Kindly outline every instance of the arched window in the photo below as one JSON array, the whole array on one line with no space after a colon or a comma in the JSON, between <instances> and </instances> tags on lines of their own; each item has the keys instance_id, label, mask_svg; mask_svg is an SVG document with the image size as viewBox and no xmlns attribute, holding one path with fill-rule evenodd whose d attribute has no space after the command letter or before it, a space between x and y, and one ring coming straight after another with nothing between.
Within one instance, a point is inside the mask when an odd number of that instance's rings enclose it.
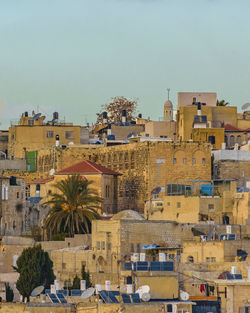
<instances>
[{"instance_id":1,"label":"arched window","mask_svg":"<svg viewBox=\"0 0 250 313\"><path fill-rule=\"evenodd\" d=\"M233 147L235 142L235 139L233 135L231 135L230 138L230 147Z\"/></svg>"},{"instance_id":2,"label":"arched window","mask_svg":"<svg viewBox=\"0 0 250 313\"><path fill-rule=\"evenodd\" d=\"M188 256L187 258L187 262L192 263L194 263L194 259L193 256Z\"/></svg>"},{"instance_id":3,"label":"arched window","mask_svg":"<svg viewBox=\"0 0 250 313\"><path fill-rule=\"evenodd\" d=\"M225 136L224 142L225 140L226 147L228 147L228 136Z\"/></svg>"},{"instance_id":4,"label":"arched window","mask_svg":"<svg viewBox=\"0 0 250 313\"><path fill-rule=\"evenodd\" d=\"M237 138L237 142L240 146L241 144L242 140L240 135L238 135Z\"/></svg>"}]
</instances>

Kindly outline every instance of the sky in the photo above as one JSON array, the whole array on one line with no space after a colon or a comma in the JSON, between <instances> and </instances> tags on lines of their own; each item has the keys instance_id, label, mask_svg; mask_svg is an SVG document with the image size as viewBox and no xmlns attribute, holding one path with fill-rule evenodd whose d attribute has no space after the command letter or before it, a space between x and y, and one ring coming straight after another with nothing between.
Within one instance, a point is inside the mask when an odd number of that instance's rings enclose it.
<instances>
[{"instance_id":1,"label":"sky","mask_svg":"<svg viewBox=\"0 0 250 313\"><path fill-rule=\"evenodd\" d=\"M110 102L112 97L123 96L129 99L138 99L138 113L156 120L163 116L163 105L167 98L167 88L170 88L170 100L177 106L177 92L184 91L217 92L218 99L224 99L232 105L238 106L239 110L243 104L250 101L250 21L249 16L250 0L61 0L0 0L0 129L8 129L11 120L18 120L22 112L35 110L47 114L48 120L54 111L58 111L60 119L84 125L88 122L94 122L102 105Z\"/></svg>"}]
</instances>

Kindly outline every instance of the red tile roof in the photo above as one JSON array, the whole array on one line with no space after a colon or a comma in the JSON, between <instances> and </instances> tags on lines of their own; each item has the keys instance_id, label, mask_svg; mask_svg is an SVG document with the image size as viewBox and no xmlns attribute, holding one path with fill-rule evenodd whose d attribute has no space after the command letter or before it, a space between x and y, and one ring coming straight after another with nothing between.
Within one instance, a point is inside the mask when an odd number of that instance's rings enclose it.
<instances>
[{"instance_id":1,"label":"red tile roof","mask_svg":"<svg viewBox=\"0 0 250 313\"><path fill-rule=\"evenodd\" d=\"M244 131L230 124L226 124L224 127L225 131Z\"/></svg>"},{"instance_id":2,"label":"red tile roof","mask_svg":"<svg viewBox=\"0 0 250 313\"><path fill-rule=\"evenodd\" d=\"M67 175L78 174L104 174L117 175L121 175L119 173L100 165L87 160L83 160L85 161L80 162L69 167L61 170L55 173L55 175L62 175L69 174Z\"/></svg>"},{"instance_id":3,"label":"red tile roof","mask_svg":"<svg viewBox=\"0 0 250 313\"><path fill-rule=\"evenodd\" d=\"M48 182L53 181L53 177L49 177L51 178L39 179L41 180L30 181L29 184L43 184Z\"/></svg>"}]
</instances>

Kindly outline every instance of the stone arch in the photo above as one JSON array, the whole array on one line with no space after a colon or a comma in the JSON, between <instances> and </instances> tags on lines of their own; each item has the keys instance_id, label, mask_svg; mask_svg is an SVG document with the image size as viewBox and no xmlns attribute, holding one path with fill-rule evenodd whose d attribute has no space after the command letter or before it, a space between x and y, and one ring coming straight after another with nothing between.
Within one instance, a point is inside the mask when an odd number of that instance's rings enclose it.
<instances>
[{"instance_id":1,"label":"stone arch","mask_svg":"<svg viewBox=\"0 0 250 313\"><path fill-rule=\"evenodd\" d=\"M97 260L97 271L100 272L104 272L105 261L103 257L101 256L99 256Z\"/></svg>"},{"instance_id":2,"label":"stone arch","mask_svg":"<svg viewBox=\"0 0 250 313\"><path fill-rule=\"evenodd\" d=\"M185 151L181 149L179 149L175 151L173 155L173 163L176 164L180 165L183 164L183 158L186 158L187 155Z\"/></svg>"},{"instance_id":3,"label":"stone arch","mask_svg":"<svg viewBox=\"0 0 250 313\"><path fill-rule=\"evenodd\" d=\"M192 155L192 159L195 159L195 163L198 164L202 164L202 159L205 158L206 160L206 156L204 152L204 151L198 149L194 151Z\"/></svg>"}]
</instances>

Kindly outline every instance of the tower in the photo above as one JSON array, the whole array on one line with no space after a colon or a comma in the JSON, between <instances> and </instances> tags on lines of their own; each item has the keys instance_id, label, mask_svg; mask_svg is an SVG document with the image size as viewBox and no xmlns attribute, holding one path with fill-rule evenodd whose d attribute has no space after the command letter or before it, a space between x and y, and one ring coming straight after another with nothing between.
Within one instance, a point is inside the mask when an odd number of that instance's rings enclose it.
<instances>
[{"instance_id":1,"label":"tower","mask_svg":"<svg viewBox=\"0 0 250 313\"><path fill-rule=\"evenodd\" d=\"M172 121L173 119L173 105L171 101L169 99L169 94L170 90L168 87L167 91L168 89L168 99L164 104L164 121Z\"/></svg>"}]
</instances>

